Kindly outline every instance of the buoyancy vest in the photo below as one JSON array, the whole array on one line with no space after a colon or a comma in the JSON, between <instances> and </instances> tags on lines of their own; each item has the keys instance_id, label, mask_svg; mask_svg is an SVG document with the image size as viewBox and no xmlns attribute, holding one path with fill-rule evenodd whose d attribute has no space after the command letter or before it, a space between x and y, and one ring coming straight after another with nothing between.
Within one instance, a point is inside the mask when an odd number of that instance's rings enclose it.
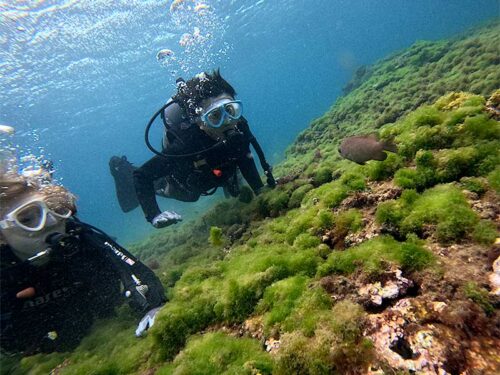
<instances>
[{"instance_id":1,"label":"buoyancy vest","mask_svg":"<svg viewBox=\"0 0 500 375\"><path fill-rule=\"evenodd\" d=\"M168 155L190 155L184 158L176 158L172 163L173 174L177 182L191 190L204 192L215 187L223 185L236 171L236 160L242 157L248 153L250 141L248 136L238 128L239 121L235 126L228 127L220 139L215 139L200 129L198 125L191 122L177 103L173 103L166 108L161 115L165 128L162 143L163 152Z\"/></svg>"}]
</instances>

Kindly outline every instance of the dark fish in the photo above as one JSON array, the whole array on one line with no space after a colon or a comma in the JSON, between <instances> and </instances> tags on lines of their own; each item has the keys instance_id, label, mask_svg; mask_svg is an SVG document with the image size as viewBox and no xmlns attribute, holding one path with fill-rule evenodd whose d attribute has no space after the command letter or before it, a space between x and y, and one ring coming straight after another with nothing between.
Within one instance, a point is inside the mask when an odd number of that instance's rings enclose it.
<instances>
[{"instance_id":1,"label":"dark fish","mask_svg":"<svg viewBox=\"0 0 500 375\"><path fill-rule=\"evenodd\" d=\"M369 135L354 136L343 139L338 150L341 156L346 159L350 160L362 165L369 160L377 160L382 161L386 159L388 155L383 151L397 152L397 146L390 141L379 141L374 133Z\"/></svg>"},{"instance_id":2,"label":"dark fish","mask_svg":"<svg viewBox=\"0 0 500 375\"><path fill-rule=\"evenodd\" d=\"M110 172L114 179L116 192L119 204L123 212L128 212L136 208L139 204L136 193L134 184L133 173L136 168L127 160L126 156L119 157L114 155L110 160L109 163Z\"/></svg>"}]
</instances>

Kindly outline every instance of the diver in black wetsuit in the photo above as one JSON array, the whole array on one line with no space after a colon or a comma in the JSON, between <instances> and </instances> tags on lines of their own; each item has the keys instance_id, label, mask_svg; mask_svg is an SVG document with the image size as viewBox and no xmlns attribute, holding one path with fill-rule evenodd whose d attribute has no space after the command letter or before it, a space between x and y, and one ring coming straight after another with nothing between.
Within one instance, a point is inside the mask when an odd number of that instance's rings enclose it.
<instances>
[{"instance_id":1,"label":"diver in black wetsuit","mask_svg":"<svg viewBox=\"0 0 500 375\"><path fill-rule=\"evenodd\" d=\"M111 316L116 306L126 300L140 316L144 315L135 334L140 336L153 324L156 312L165 301L163 286L153 272L100 230L80 221L74 216L76 209L73 196L62 187L37 185L35 181L15 175L0 175L0 276L1 288L0 311L0 348L5 352L31 354L39 352L67 351L77 346L96 318Z\"/></svg>"},{"instance_id":2,"label":"diver in black wetsuit","mask_svg":"<svg viewBox=\"0 0 500 375\"><path fill-rule=\"evenodd\" d=\"M151 119L146 132L146 141L150 149L157 154L139 168L134 168L125 158L113 157L110 161L111 174L115 177L117 193L122 208L126 213L135 205L134 199L138 200L148 221L157 228L165 227L181 220L181 216L172 211L161 212L156 201L155 194L174 199L189 202L197 201L201 195L210 195L219 187L223 187L226 193L235 197L240 193L237 178L238 169L255 194L259 193L263 185L250 149L250 144L255 149L267 178L267 184L271 187L276 186L271 167L267 162L260 146L250 130L247 121L242 115L242 103L235 99L235 89L216 71L210 74L202 73L187 81L178 80L177 93ZM148 138L149 127L160 114L165 127L161 153L150 145ZM135 183L136 196L132 196L125 191L131 167Z\"/></svg>"}]
</instances>

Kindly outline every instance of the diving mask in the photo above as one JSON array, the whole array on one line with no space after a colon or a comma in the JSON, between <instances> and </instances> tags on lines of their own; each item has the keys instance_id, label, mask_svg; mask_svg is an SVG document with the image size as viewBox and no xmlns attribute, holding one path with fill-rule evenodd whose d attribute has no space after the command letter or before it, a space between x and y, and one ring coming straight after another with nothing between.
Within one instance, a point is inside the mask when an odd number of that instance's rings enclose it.
<instances>
[{"instance_id":1,"label":"diving mask","mask_svg":"<svg viewBox=\"0 0 500 375\"><path fill-rule=\"evenodd\" d=\"M0 221L0 228L5 229L17 227L30 232L37 232L42 230L46 225L48 216L51 215L56 219L67 219L72 215L72 211L70 209L59 207L53 210L49 208L45 202L39 198L38 198L27 201L7 214L4 219Z\"/></svg>"},{"instance_id":2,"label":"diving mask","mask_svg":"<svg viewBox=\"0 0 500 375\"><path fill-rule=\"evenodd\" d=\"M51 236L58 233L65 233L66 221L72 214L71 209L61 208L51 209L47 205L39 196L38 198L25 201L8 213L0 223L0 228L3 236L15 255L22 261L28 261L37 266L42 265L49 261L50 257L41 255L47 254L47 250L49 246L46 241Z\"/></svg>"},{"instance_id":3,"label":"diving mask","mask_svg":"<svg viewBox=\"0 0 500 375\"><path fill-rule=\"evenodd\" d=\"M206 112L201 116L201 120L208 126L212 128L218 128L222 126L225 122L227 118L232 120L236 120L240 118L242 114L243 107L241 101L237 100L223 99L216 102L206 110Z\"/></svg>"}]
</instances>

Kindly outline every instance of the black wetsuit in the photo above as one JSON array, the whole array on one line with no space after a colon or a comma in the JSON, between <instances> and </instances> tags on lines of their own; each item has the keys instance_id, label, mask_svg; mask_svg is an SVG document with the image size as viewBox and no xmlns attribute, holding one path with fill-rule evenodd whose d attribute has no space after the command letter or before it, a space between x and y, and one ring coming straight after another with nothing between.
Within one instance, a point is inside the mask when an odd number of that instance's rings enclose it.
<instances>
[{"instance_id":1,"label":"black wetsuit","mask_svg":"<svg viewBox=\"0 0 500 375\"><path fill-rule=\"evenodd\" d=\"M164 195L182 201L196 201L203 194L215 188L223 186L233 178L238 168L254 192L258 193L263 185L250 149L250 143L255 148L260 157L263 153L251 131L246 120L241 118L234 129L229 130L225 136L225 142L218 142L211 138L195 124L184 123L176 128L167 130L164 150L165 154L176 155L195 154L188 157L171 157L155 156L135 171L134 175L137 197L148 221L152 221L161 212L156 201L154 181L165 177L168 182L167 190Z\"/></svg>"},{"instance_id":2,"label":"black wetsuit","mask_svg":"<svg viewBox=\"0 0 500 375\"><path fill-rule=\"evenodd\" d=\"M51 258L45 265L36 267L28 262L21 262L14 255L8 245L0 246L1 256L1 328L0 345L3 351L31 354L38 352L67 351L77 346L96 318L112 315L116 306L127 300L138 314L142 314L165 303L164 289L159 280L152 271L103 233L75 219L67 222L67 233L52 246ZM22 299L16 297L17 293L32 286L35 290L35 297ZM145 296L141 295L135 287L140 284L149 286ZM131 290L130 298L126 298L124 291Z\"/></svg>"}]
</instances>

